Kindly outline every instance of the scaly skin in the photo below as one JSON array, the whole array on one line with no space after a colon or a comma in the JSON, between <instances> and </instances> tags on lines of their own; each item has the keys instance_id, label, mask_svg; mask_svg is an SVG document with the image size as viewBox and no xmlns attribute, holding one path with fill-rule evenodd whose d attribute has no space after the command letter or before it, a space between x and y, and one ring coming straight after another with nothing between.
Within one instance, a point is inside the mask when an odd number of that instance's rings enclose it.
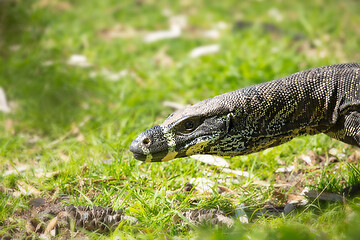
<instances>
[{"instance_id":1,"label":"scaly skin","mask_svg":"<svg viewBox=\"0 0 360 240\"><path fill-rule=\"evenodd\" d=\"M219 95L173 113L160 125L151 128L138 135L129 147L136 159L151 162L166 161L195 154L209 154L225 156L242 155L260 151L286 142L299 135L324 133L343 142L360 147L360 63L348 63L328 66L302 71L280 79L256 85Z\"/></svg>"}]
</instances>

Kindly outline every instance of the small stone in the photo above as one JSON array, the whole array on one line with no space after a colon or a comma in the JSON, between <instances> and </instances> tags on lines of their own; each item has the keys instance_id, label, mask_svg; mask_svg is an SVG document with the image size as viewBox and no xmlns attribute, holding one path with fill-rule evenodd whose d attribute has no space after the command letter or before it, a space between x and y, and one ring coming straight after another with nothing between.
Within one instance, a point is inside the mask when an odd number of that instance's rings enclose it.
<instances>
[{"instance_id":1,"label":"small stone","mask_svg":"<svg viewBox=\"0 0 360 240\"><path fill-rule=\"evenodd\" d=\"M35 199L31 199L29 202L30 205L34 207L38 207L44 205L45 203L45 199L41 198L33 198Z\"/></svg>"},{"instance_id":2,"label":"small stone","mask_svg":"<svg viewBox=\"0 0 360 240\"><path fill-rule=\"evenodd\" d=\"M292 212L292 211L296 209L295 205L292 203L287 203L284 208L284 214L287 215Z\"/></svg>"},{"instance_id":3,"label":"small stone","mask_svg":"<svg viewBox=\"0 0 360 240\"><path fill-rule=\"evenodd\" d=\"M188 192L190 192L193 188L194 190L194 186L190 183L186 183L183 189L183 191Z\"/></svg>"}]
</instances>

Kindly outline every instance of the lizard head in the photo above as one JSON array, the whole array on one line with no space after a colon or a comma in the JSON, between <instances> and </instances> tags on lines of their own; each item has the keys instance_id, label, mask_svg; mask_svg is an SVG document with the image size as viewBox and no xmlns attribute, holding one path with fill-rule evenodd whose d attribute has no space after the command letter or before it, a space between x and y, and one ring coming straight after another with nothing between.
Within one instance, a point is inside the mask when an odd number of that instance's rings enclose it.
<instances>
[{"instance_id":1,"label":"lizard head","mask_svg":"<svg viewBox=\"0 0 360 240\"><path fill-rule=\"evenodd\" d=\"M207 99L196 104L177 111L172 114L161 124L153 127L139 134L130 146L130 150L136 159L148 162L153 162L168 161L177 158L189 156L196 154L217 154L216 149L216 143L228 133L230 127L231 115L229 108L224 103L223 99L218 96L211 99Z\"/></svg>"}]
</instances>

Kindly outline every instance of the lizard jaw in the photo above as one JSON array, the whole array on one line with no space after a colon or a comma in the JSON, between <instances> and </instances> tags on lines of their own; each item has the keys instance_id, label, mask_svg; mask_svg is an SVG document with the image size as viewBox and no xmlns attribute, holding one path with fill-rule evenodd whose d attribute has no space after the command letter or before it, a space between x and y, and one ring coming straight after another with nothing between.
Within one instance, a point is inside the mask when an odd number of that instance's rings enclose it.
<instances>
[{"instance_id":1,"label":"lizard jaw","mask_svg":"<svg viewBox=\"0 0 360 240\"><path fill-rule=\"evenodd\" d=\"M163 162L171 160L177 157L178 153L175 150L173 146L173 141L169 142L170 135L164 134L164 129L159 126L155 126L138 135L135 139L131 144L129 149L133 154L134 158L141 161L150 162Z\"/></svg>"},{"instance_id":2,"label":"lizard jaw","mask_svg":"<svg viewBox=\"0 0 360 240\"><path fill-rule=\"evenodd\" d=\"M154 154L148 154L146 155L141 153L133 152L132 152L135 159L146 162L162 162L169 161L175 159L178 153L176 152L162 152Z\"/></svg>"}]
</instances>

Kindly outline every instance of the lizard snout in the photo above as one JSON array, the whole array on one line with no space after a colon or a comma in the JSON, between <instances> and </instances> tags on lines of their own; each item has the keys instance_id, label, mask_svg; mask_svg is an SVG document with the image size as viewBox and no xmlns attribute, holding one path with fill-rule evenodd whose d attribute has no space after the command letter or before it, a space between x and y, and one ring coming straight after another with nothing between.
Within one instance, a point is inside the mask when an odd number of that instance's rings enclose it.
<instances>
[{"instance_id":1,"label":"lizard snout","mask_svg":"<svg viewBox=\"0 0 360 240\"><path fill-rule=\"evenodd\" d=\"M139 134L133 141L130 146L129 149L133 154L134 158L138 160L145 161L146 159L146 155L150 154L148 149L151 142L150 138L149 138L143 134Z\"/></svg>"},{"instance_id":2,"label":"lizard snout","mask_svg":"<svg viewBox=\"0 0 360 240\"><path fill-rule=\"evenodd\" d=\"M155 126L141 133L134 139L129 148L129 149L133 154L134 158L138 160L150 162L154 162L161 161L165 157L168 152L168 148L167 141L162 130L160 126Z\"/></svg>"}]
</instances>

